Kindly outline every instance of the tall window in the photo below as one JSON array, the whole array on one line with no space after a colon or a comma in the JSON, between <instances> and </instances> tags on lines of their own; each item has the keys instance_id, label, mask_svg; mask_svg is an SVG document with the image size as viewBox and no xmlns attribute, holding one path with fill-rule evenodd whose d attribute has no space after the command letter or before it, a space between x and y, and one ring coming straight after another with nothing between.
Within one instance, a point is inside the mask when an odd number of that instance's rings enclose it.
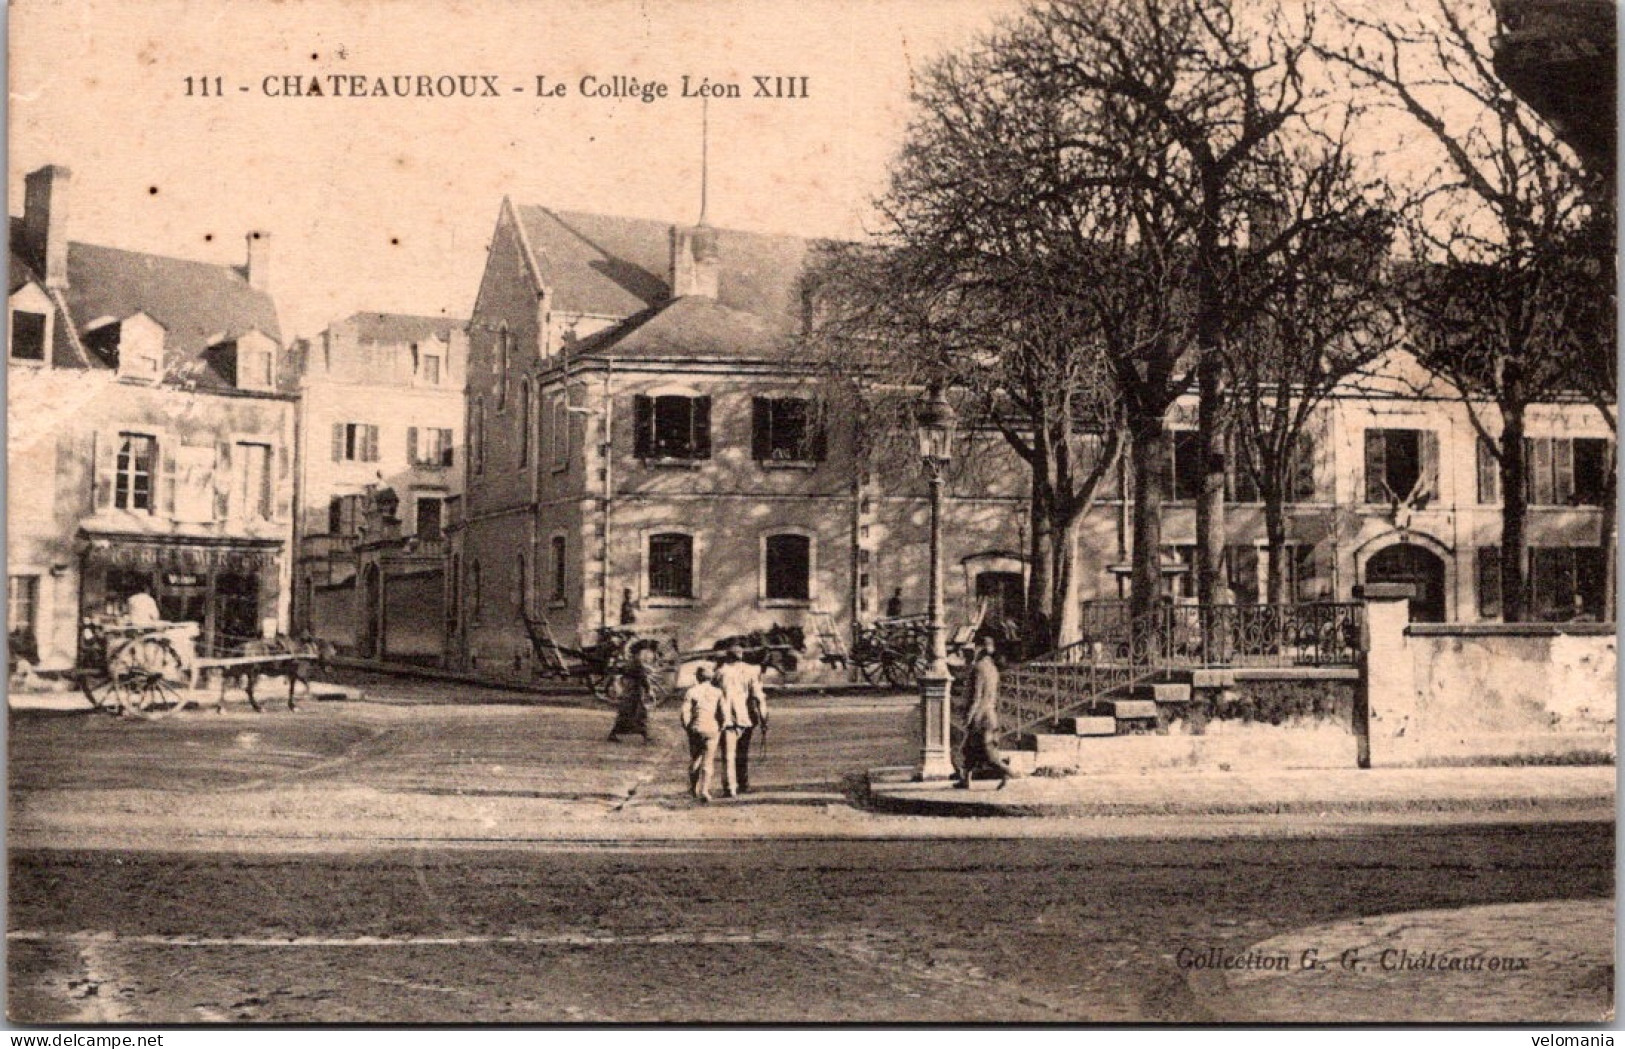
<instances>
[{"instance_id":1,"label":"tall window","mask_svg":"<svg viewBox=\"0 0 1625 1049\"><path fill-rule=\"evenodd\" d=\"M328 531L330 535L348 536L357 534L361 517L360 506L362 497L358 495L335 496L330 499L329 510Z\"/></svg>"},{"instance_id":2,"label":"tall window","mask_svg":"<svg viewBox=\"0 0 1625 1049\"><path fill-rule=\"evenodd\" d=\"M379 428L375 425L359 423L335 423L333 428L332 447L332 461L378 462L379 458L378 443Z\"/></svg>"},{"instance_id":3,"label":"tall window","mask_svg":"<svg viewBox=\"0 0 1625 1049\"><path fill-rule=\"evenodd\" d=\"M12 325L10 357L15 360L32 361L45 361L47 315L14 309L11 314Z\"/></svg>"},{"instance_id":4,"label":"tall window","mask_svg":"<svg viewBox=\"0 0 1625 1049\"><path fill-rule=\"evenodd\" d=\"M1169 433L1170 467L1167 474L1169 486L1164 496L1176 500L1195 500L1200 497L1203 483L1203 477L1200 435L1197 431L1177 430Z\"/></svg>"},{"instance_id":5,"label":"tall window","mask_svg":"<svg viewBox=\"0 0 1625 1049\"><path fill-rule=\"evenodd\" d=\"M1371 503L1390 503L1420 501L1438 497L1438 433L1411 429L1373 429L1365 431L1365 499Z\"/></svg>"},{"instance_id":6,"label":"tall window","mask_svg":"<svg viewBox=\"0 0 1625 1049\"><path fill-rule=\"evenodd\" d=\"M460 554L453 553L450 562L450 570L447 576L448 584L445 606L445 627L448 634L455 634L460 626L462 580Z\"/></svg>"},{"instance_id":7,"label":"tall window","mask_svg":"<svg viewBox=\"0 0 1625 1049\"><path fill-rule=\"evenodd\" d=\"M564 604L566 600L566 540L564 536L553 536L550 541L551 569L551 601L556 604Z\"/></svg>"},{"instance_id":8,"label":"tall window","mask_svg":"<svg viewBox=\"0 0 1625 1049\"><path fill-rule=\"evenodd\" d=\"M1592 617L1600 617L1603 603L1605 560L1600 547L1531 547L1530 552L1530 580L1534 618L1544 620L1563 620L1571 618L1575 611L1575 597L1579 596L1581 608Z\"/></svg>"},{"instance_id":9,"label":"tall window","mask_svg":"<svg viewBox=\"0 0 1625 1049\"><path fill-rule=\"evenodd\" d=\"M693 582L693 536L681 533L663 533L651 536L649 540L648 575L648 594L654 598L692 599L694 595Z\"/></svg>"},{"instance_id":10,"label":"tall window","mask_svg":"<svg viewBox=\"0 0 1625 1049\"><path fill-rule=\"evenodd\" d=\"M1499 619L1502 614L1502 586L1500 549L1496 547L1481 547L1476 550L1475 565L1476 603L1479 618L1488 620Z\"/></svg>"},{"instance_id":11,"label":"tall window","mask_svg":"<svg viewBox=\"0 0 1625 1049\"><path fill-rule=\"evenodd\" d=\"M1227 583L1236 604L1245 605L1257 604L1260 598L1259 575L1259 550L1251 544L1239 544L1226 548L1226 573Z\"/></svg>"},{"instance_id":12,"label":"tall window","mask_svg":"<svg viewBox=\"0 0 1625 1049\"><path fill-rule=\"evenodd\" d=\"M15 640L20 633L33 644L37 628L39 592L39 577L35 575L10 575L8 582L8 635ZM13 656L20 654L14 651Z\"/></svg>"},{"instance_id":13,"label":"tall window","mask_svg":"<svg viewBox=\"0 0 1625 1049\"><path fill-rule=\"evenodd\" d=\"M529 592L529 581L526 557L521 552L516 559L516 568L515 583L513 592L517 606L523 612L528 613L530 607Z\"/></svg>"},{"instance_id":14,"label":"tall window","mask_svg":"<svg viewBox=\"0 0 1625 1049\"><path fill-rule=\"evenodd\" d=\"M116 462L114 504L116 508L151 512L154 508L153 485L153 473L157 447L155 438L149 435L121 433Z\"/></svg>"},{"instance_id":15,"label":"tall window","mask_svg":"<svg viewBox=\"0 0 1625 1049\"><path fill-rule=\"evenodd\" d=\"M655 397L639 396L634 400L635 454L640 459L698 460L711 458L710 423L710 398L667 395Z\"/></svg>"},{"instance_id":16,"label":"tall window","mask_svg":"<svg viewBox=\"0 0 1625 1049\"><path fill-rule=\"evenodd\" d=\"M1289 454L1287 464L1286 501L1291 503L1312 502L1317 496L1315 469L1314 441L1308 433L1300 433ZM1262 503L1263 499L1255 480L1244 459L1248 452L1238 439L1232 442L1231 452L1227 457L1227 482L1231 500L1240 503Z\"/></svg>"},{"instance_id":17,"label":"tall window","mask_svg":"<svg viewBox=\"0 0 1625 1049\"><path fill-rule=\"evenodd\" d=\"M473 411L471 442L471 460L475 475L483 473L485 453L485 409L483 397L477 398Z\"/></svg>"},{"instance_id":18,"label":"tall window","mask_svg":"<svg viewBox=\"0 0 1625 1049\"><path fill-rule=\"evenodd\" d=\"M436 540L442 537L442 501L438 498L420 498L416 500L417 535L420 539Z\"/></svg>"},{"instance_id":19,"label":"tall window","mask_svg":"<svg viewBox=\"0 0 1625 1049\"><path fill-rule=\"evenodd\" d=\"M556 395L551 398L551 434L550 438L552 466L556 469L561 469L568 465L571 420L566 396Z\"/></svg>"},{"instance_id":20,"label":"tall window","mask_svg":"<svg viewBox=\"0 0 1625 1049\"><path fill-rule=\"evenodd\" d=\"M498 331L497 342L496 410L503 411L506 407L506 395L508 376L511 360L511 347L512 337L505 325Z\"/></svg>"},{"instance_id":21,"label":"tall window","mask_svg":"<svg viewBox=\"0 0 1625 1049\"><path fill-rule=\"evenodd\" d=\"M811 541L808 537L796 534L779 534L766 537L764 545L764 597L769 600L807 601L810 594Z\"/></svg>"},{"instance_id":22,"label":"tall window","mask_svg":"<svg viewBox=\"0 0 1625 1049\"><path fill-rule=\"evenodd\" d=\"M1499 462L1489 441L1480 435L1476 441L1476 458L1477 502L1481 505L1494 505L1501 503L1499 468ZM1495 615L1499 617L1499 599L1497 595L1497 610Z\"/></svg>"},{"instance_id":23,"label":"tall window","mask_svg":"<svg viewBox=\"0 0 1625 1049\"><path fill-rule=\"evenodd\" d=\"M422 467L449 467L454 465L453 432L450 428L432 427L408 427L407 435L409 460L415 465Z\"/></svg>"},{"instance_id":24,"label":"tall window","mask_svg":"<svg viewBox=\"0 0 1625 1049\"><path fill-rule=\"evenodd\" d=\"M1525 438L1526 490L1530 504L1539 506L1600 505L1603 501L1608 441L1597 438Z\"/></svg>"},{"instance_id":25,"label":"tall window","mask_svg":"<svg viewBox=\"0 0 1625 1049\"><path fill-rule=\"evenodd\" d=\"M516 420L518 435L518 465L525 468L529 463L532 436L531 427L531 406L530 385L528 380L521 380L518 392L518 411Z\"/></svg>"},{"instance_id":26,"label":"tall window","mask_svg":"<svg viewBox=\"0 0 1625 1049\"><path fill-rule=\"evenodd\" d=\"M478 623L481 618L482 588L482 571L480 563L476 560L470 564L468 589L469 611L468 620L472 623Z\"/></svg>"},{"instance_id":27,"label":"tall window","mask_svg":"<svg viewBox=\"0 0 1625 1049\"><path fill-rule=\"evenodd\" d=\"M271 448L268 444L240 443L236 446L233 500L239 518L267 520L272 517Z\"/></svg>"},{"instance_id":28,"label":"tall window","mask_svg":"<svg viewBox=\"0 0 1625 1049\"><path fill-rule=\"evenodd\" d=\"M799 398L773 398L755 397L753 401L753 428L752 457L759 462L820 461L825 458L825 438L821 420L817 418L814 402Z\"/></svg>"}]
</instances>

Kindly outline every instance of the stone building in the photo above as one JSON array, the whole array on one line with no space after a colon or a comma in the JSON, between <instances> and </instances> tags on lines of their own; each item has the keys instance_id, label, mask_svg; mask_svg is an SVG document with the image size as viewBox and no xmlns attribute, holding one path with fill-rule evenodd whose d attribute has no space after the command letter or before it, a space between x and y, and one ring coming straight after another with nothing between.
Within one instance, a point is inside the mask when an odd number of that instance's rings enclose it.
<instances>
[{"instance_id":1,"label":"stone building","mask_svg":"<svg viewBox=\"0 0 1625 1049\"><path fill-rule=\"evenodd\" d=\"M117 609L136 591L152 594L164 619L199 622L204 647L222 650L287 625L296 387L284 366L276 308L268 291L269 237L250 233L246 265L238 268L108 248L69 239L69 170L49 165L28 175L23 217L11 219L8 331L8 631L21 655L32 649L42 669L63 669L74 664L79 617Z\"/></svg>"},{"instance_id":2,"label":"stone building","mask_svg":"<svg viewBox=\"0 0 1625 1049\"><path fill-rule=\"evenodd\" d=\"M334 641L344 651L438 661L443 633L442 584L415 578L443 561L447 501L461 495L464 470L464 386L466 379L466 320L381 313L358 313L294 344L291 355L300 393L299 426L303 438L298 463L299 503L294 617L297 630ZM394 543L402 556L384 559L415 579L398 585L434 595L429 606L413 600L393 621L401 636L391 652L384 613L392 576L387 571L368 582L358 575L357 548L383 549Z\"/></svg>"},{"instance_id":3,"label":"stone building","mask_svg":"<svg viewBox=\"0 0 1625 1049\"><path fill-rule=\"evenodd\" d=\"M840 636L878 615L895 592L908 613L924 611L929 517L924 479L912 456L880 452L872 429L908 421L853 418L816 367L797 356L792 339L803 317L796 285L809 245L798 239L520 206L503 201L470 329L468 402L469 470L464 520L453 533L448 587L448 651L456 665L496 673L528 674L531 651L520 609L568 643L620 622L626 606L639 625L674 630L686 648L778 623L833 626ZM1395 354L1380 371L1330 398L1310 426L1289 518L1288 600L1346 599L1364 582L1409 582L1419 590L1411 612L1420 619L1498 619L1499 496L1465 409L1452 391L1428 382L1407 354ZM1530 414L1533 566L1537 612L1566 615L1577 591L1591 610L1600 608L1600 475L1612 435L1595 409L1575 403L1540 406ZM1018 612L1027 583L1027 469L995 433L963 433L947 491L944 536L948 619L962 624L983 607ZM1175 597L1190 597L1198 474L1194 398L1174 407L1163 531L1166 585ZM1126 464L1084 521L1078 554L1085 601L1110 601L1126 596L1131 535ZM1232 483L1227 574L1238 601L1260 601L1267 569L1262 506L1240 481Z\"/></svg>"}]
</instances>

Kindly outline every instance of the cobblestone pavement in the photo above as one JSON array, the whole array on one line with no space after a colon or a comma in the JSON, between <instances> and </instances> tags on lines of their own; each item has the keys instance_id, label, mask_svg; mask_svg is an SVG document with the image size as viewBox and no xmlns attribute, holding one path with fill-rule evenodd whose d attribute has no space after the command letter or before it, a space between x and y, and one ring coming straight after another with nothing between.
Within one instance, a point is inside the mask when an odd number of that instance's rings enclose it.
<instances>
[{"instance_id":1,"label":"cobblestone pavement","mask_svg":"<svg viewBox=\"0 0 1625 1049\"><path fill-rule=\"evenodd\" d=\"M1180 950L1230 950L1386 912L1612 898L1612 816L1425 812L999 820L878 815L853 806L860 769L911 761L915 706L908 696L783 697L749 797L702 807L683 796L683 743L665 709L657 743L604 743L611 713L602 708L511 703L314 703L298 713L188 712L154 723L62 712L14 712L10 719L9 1000L13 1019L124 1022L815 1020L1209 1021L1243 1007L1190 981ZM722 1002L689 994L694 981L743 988ZM1598 980L1548 966L1554 980Z\"/></svg>"}]
</instances>

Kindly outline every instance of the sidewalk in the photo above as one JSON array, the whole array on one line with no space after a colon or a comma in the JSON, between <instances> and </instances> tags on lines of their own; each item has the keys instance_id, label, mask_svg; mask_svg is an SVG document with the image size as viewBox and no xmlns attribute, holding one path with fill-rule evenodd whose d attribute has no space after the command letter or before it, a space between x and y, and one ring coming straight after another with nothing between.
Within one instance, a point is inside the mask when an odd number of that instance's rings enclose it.
<instances>
[{"instance_id":1,"label":"sidewalk","mask_svg":"<svg viewBox=\"0 0 1625 1049\"><path fill-rule=\"evenodd\" d=\"M1263 772L1214 772L1204 771L1019 778L998 791L994 782L978 781L971 790L959 790L944 782L911 782L911 769L872 769L868 775L870 806L879 811L912 815L951 816L1100 816L1447 812L1452 811L1526 813L1533 809L1614 810L1616 775L1615 766L1524 766L1294 770Z\"/></svg>"}]
</instances>

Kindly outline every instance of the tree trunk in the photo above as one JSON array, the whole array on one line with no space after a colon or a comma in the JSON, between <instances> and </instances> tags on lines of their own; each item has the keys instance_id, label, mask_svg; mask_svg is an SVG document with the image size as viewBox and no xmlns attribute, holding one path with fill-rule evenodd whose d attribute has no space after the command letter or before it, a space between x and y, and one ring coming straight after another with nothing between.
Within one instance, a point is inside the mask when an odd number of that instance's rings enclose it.
<instances>
[{"instance_id":1,"label":"tree trunk","mask_svg":"<svg viewBox=\"0 0 1625 1049\"><path fill-rule=\"evenodd\" d=\"M1048 640L1050 647L1058 648L1078 642L1081 637L1081 622L1082 578L1078 565L1079 540L1087 514L1078 513L1058 531L1058 539L1054 546L1055 566L1052 578L1054 599L1049 616L1053 629L1053 637Z\"/></svg>"},{"instance_id":2,"label":"tree trunk","mask_svg":"<svg viewBox=\"0 0 1625 1049\"><path fill-rule=\"evenodd\" d=\"M1615 446L1613 442L1609 442L1604 464L1604 478L1599 533L1599 544L1601 548L1604 574L1602 606L1598 618L1606 622L1615 622L1617 538L1615 534L1617 519L1616 496L1617 482L1616 473Z\"/></svg>"},{"instance_id":3,"label":"tree trunk","mask_svg":"<svg viewBox=\"0 0 1625 1049\"><path fill-rule=\"evenodd\" d=\"M1196 565L1198 602L1205 607L1215 604L1221 586L1226 540L1225 505L1225 429L1223 423L1224 378L1222 361L1214 343L1207 343L1202 347L1203 357L1199 369L1199 441L1202 457L1202 487L1196 504Z\"/></svg>"},{"instance_id":4,"label":"tree trunk","mask_svg":"<svg viewBox=\"0 0 1625 1049\"><path fill-rule=\"evenodd\" d=\"M1159 415L1153 419L1137 421L1133 429L1134 505L1131 592L1131 614L1138 617L1151 610L1161 592L1161 515L1167 463L1166 454L1167 435L1163 418Z\"/></svg>"},{"instance_id":5,"label":"tree trunk","mask_svg":"<svg viewBox=\"0 0 1625 1049\"><path fill-rule=\"evenodd\" d=\"M1054 586L1051 570L1054 556L1053 502L1047 486L1035 481L1030 502L1030 530L1028 574L1023 630L1025 654L1032 654L1033 646L1044 643L1037 636L1050 608Z\"/></svg>"},{"instance_id":6,"label":"tree trunk","mask_svg":"<svg viewBox=\"0 0 1625 1049\"><path fill-rule=\"evenodd\" d=\"M1285 565L1287 528L1284 501L1280 492L1266 494L1264 509L1268 557L1266 591L1266 603L1272 605L1285 604Z\"/></svg>"},{"instance_id":7,"label":"tree trunk","mask_svg":"<svg viewBox=\"0 0 1625 1049\"><path fill-rule=\"evenodd\" d=\"M1503 407L1503 427L1499 467L1502 501L1501 573L1503 621L1510 623L1526 621L1529 611L1527 536L1527 465L1525 451L1525 423L1522 408L1510 409Z\"/></svg>"}]
</instances>

